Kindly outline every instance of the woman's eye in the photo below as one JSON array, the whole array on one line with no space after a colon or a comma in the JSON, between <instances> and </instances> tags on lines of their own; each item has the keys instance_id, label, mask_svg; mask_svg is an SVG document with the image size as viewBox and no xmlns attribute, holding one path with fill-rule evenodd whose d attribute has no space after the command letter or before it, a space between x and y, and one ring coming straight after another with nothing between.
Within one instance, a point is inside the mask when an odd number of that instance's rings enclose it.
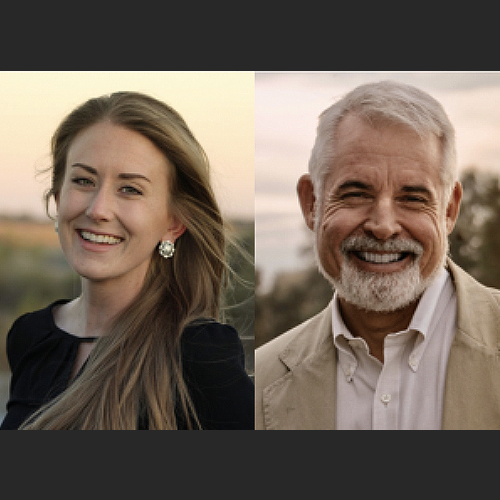
<instances>
[{"instance_id":1,"label":"woman's eye","mask_svg":"<svg viewBox=\"0 0 500 500\"><path fill-rule=\"evenodd\" d=\"M136 188L132 186L125 186L121 188L121 192L125 194L132 195L142 195L142 192Z\"/></svg>"},{"instance_id":2,"label":"woman's eye","mask_svg":"<svg viewBox=\"0 0 500 500\"><path fill-rule=\"evenodd\" d=\"M76 177L72 179L72 181L73 183L80 186L92 186L93 184L92 180L87 178L81 177Z\"/></svg>"}]
</instances>

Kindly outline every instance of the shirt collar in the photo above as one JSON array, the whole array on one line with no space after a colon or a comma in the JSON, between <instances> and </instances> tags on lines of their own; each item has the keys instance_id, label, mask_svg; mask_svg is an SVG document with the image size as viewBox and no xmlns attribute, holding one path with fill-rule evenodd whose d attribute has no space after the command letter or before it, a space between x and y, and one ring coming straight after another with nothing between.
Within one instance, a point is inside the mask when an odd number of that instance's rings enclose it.
<instances>
[{"instance_id":1,"label":"shirt collar","mask_svg":"<svg viewBox=\"0 0 500 500\"><path fill-rule=\"evenodd\" d=\"M421 298L410 323L409 328L411 330L415 330L421 333L426 337L430 330L431 321L435 314L438 306L439 298L444 288L449 275L448 271L443 267L438 273L436 277L425 291Z\"/></svg>"},{"instance_id":2,"label":"shirt collar","mask_svg":"<svg viewBox=\"0 0 500 500\"><path fill-rule=\"evenodd\" d=\"M424 292L414 313L407 331L413 330L420 333L417 338L409 360L410 367L413 371L417 370L421 358L426 345L432 332L431 325L432 321L436 314L440 297L450 276L448 271L444 267L438 272L436 277ZM332 327L335 346L349 356L349 361L345 360L341 364L347 377L351 378L357 364L355 357L349 345L349 341L355 338L348 329L341 316L338 295L335 291L332 312Z\"/></svg>"}]
</instances>

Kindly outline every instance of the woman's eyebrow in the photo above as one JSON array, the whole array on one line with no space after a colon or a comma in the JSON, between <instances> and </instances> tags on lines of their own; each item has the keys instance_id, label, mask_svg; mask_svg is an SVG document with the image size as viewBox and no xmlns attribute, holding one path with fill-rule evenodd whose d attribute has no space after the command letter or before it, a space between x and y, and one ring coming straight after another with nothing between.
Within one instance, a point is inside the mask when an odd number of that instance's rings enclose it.
<instances>
[{"instance_id":1,"label":"woman's eyebrow","mask_svg":"<svg viewBox=\"0 0 500 500\"><path fill-rule=\"evenodd\" d=\"M141 174L135 173L123 173L118 176L121 179L125 179L129 180L140 179L144 180L150 183L151 183L151 180L145 176Z\"/></svg>"},{"instance_id":2,"label":"woman's eyebrow","mask_svg":"<svg viewBox=\"0 0 500 500\"><path fill-rule=\"evenodd\" d=\"M96 169L92 167L82 163L75 163L70 166L73 168L78 167L83 169L87 171L91 174L93 175L97 175L98 173Z\"/></svg>"},{"instance_id":3,"label":"woman's eyebrow","mask_svg":"<svg viewBox=\"0 0 500 500\"><path fill-rule=\"evenodd\" d=\"M142 179L150 183L152 183L150 179L143 175L138 173L122 173L118 175L118 178L127 180ZM81 163L75 163L71 165L72 168L77 167L81 168L93 175L98 175L97 169L88 165Z\"/></svg>"}]
</instances>

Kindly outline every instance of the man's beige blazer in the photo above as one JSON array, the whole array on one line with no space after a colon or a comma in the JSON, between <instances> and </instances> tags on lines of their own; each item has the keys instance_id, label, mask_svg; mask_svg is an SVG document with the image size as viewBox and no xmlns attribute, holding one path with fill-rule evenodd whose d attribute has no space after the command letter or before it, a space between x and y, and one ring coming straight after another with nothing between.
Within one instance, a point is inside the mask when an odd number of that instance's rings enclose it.
<instances>
[{"instance_id":1,"label":"man's beige blazer","mask_svg":"<svg viewBox=\"0 0 500 500\"><path fill-rule=\"evenodd\" d=\"M255 429L335 429L336 373L337 356L332 333L332 302L321 313L257 349L255 375L256 410ZM500 429L500 291L485 287L452 262L448 260L448 267L456 288L458 305L456 334L451 347L446 375L442 429Z\"/></svg>"}]
</instances>

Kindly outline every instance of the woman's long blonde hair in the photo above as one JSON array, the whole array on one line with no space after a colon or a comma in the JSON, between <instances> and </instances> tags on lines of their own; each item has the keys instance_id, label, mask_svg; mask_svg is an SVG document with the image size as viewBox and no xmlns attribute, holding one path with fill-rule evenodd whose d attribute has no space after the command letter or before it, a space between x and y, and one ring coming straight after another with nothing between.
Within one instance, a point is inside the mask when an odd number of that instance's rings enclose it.
<instances>
[{"instance_id":1,"label":"woman's long blonde hair","mask_svg":"<svg viewBox=\"0 0 500 500\"><path fill-rule=\"evenodd\" d=\"M51 197L59 193L64 179L68 149L77 135L91 125L106 120L142 134L158 147L174 166L170 186L173 212L186 227L184 234L177 240L175 258L165 259L154 251L143 287L132 305L116 319L110 332L98 340L83 371L62 394L36 412L23 426L29 429L137 429L140 414L150 429L175 429L180 421L186 428L196 428L200 426L183 377L180 348L180 338L186 325L197 318L218 318L220 297L227 267L225 227L209 181L209 164L205 153L179 114L167 105L151 97L135 92L120 92L87 101L67 116L52 137L52 185L46 196L47 207Z\"/></svg>"}]
</instances>

